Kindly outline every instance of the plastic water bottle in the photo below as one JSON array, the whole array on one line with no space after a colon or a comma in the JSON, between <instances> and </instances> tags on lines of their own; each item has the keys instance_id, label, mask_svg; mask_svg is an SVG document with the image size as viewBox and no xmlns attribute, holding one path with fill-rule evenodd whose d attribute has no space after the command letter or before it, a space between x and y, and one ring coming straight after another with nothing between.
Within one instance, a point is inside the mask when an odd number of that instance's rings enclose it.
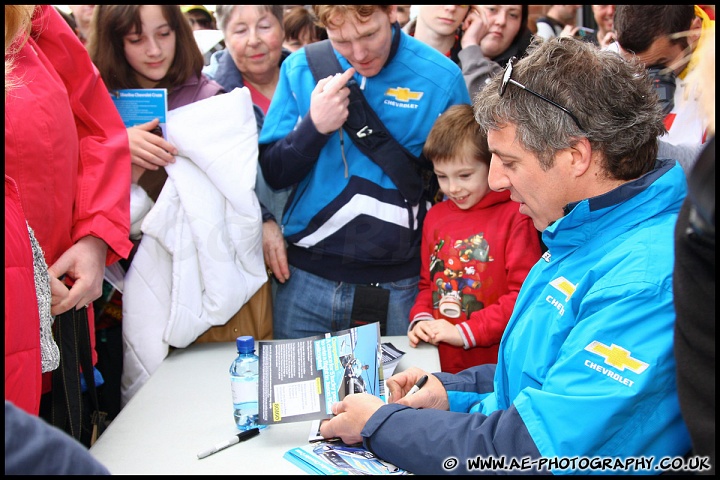
<instances>
[{"instance_id":1,"label":"plastic water bottle","mask_svg":"<svg viewBox=\"0 0 720 480\"><path fill-rule=\"evenodd\" d=\"M255 353L255 342L253 336L242 336L237 338L236 343L238 354L230 368L232 396L235 422L238 429L245 431L256 427L263 428L267 425L258 425L258 376L259 358Z\"/></svg>"}]
</instances>

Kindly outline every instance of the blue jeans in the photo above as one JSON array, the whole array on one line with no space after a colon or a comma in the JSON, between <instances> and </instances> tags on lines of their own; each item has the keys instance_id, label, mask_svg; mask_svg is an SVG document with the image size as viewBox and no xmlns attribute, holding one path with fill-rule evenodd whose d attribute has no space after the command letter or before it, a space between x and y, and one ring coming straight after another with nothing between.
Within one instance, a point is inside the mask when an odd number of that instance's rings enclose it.
<instances>
[{"instance_id":1,"label":"blue jeans","mask_svg":"<svg viewBox=\"0 0 720 480\"><path fill-rule=\"evenodd\" d=\"M303 338L350 328L354 294L356 285L348 283L331 281L291 266L290 277L284 284L278 284L273 306L273 339ZM393 282L379 284L383 288L390 290L389 306L387 318L387 330L385 334L391 336L406 335L409 322L409 313L418 293L419 275L414 277Z\"/></svg>"}]
</instances>

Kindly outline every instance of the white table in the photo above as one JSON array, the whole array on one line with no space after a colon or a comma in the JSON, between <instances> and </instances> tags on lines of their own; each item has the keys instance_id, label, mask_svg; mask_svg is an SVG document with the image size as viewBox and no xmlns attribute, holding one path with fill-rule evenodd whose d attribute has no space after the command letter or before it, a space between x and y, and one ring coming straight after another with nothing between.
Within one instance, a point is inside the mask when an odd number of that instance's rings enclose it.
<instances>
[{"instance_id":1,"label":"white table","mask_svg":"<svg viewBox=\"0 0 720 480\"><path fill-rule=\"evenodd\" d=\"M283 458L283 454L289 449L306 443L310 429L310 421L272 425L262 430L259 436L200 460L196 454L239 433L233 421L230 385L228 369L236 355L235 342L222 343L202 343L172 352L145 384L122 410L90 450L91 454L107 467L112 474L190 474L199 475L226 474L242 475L261 474L305 474L302 470ZM396 368L396 373L415 365L429 372L441 371L436 346L422 344L416 348L409 347L406 336L383 337L382 342L389 342L406 353Z\"/></svg>"}]
</instances>

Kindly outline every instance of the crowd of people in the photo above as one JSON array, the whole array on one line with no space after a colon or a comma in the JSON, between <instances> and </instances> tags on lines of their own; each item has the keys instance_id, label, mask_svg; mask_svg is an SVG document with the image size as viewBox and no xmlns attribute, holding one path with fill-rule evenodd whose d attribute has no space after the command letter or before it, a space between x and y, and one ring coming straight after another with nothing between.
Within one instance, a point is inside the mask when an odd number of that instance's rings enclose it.
<instances>
[{"instance_id":1,"label":"crowd of people","mask_svg":"<svg viewBox=\"0 0 720 480\"><path fill-rule=\"evenodd\" d=\"M379 457L416 474L478 473L472 458L532 459L531 473L590 473L595 467L542 462L546 459L703 457L703 474L714 471L714 7L688 5L592 5L593 28L582 26L579 5L551 5L534 20L529 5L214 5L78 5L65 12L50 5L5 7L6 339L6 473L109 473L89 455L87 383L79 362L90 355L102 406L113 420L171 349L202 341L230 341L242 334L278 339L302 338L378 321L382 335L406 335L412 348L424 342L438 347L440 373L411 368L387 379L390 404L368 394L349 395L333 406L334 418L322 425L321 434L364 446ZM153 311L146 291L158 245L169 243L158 211L186 214L176 178L193 162L203 172L187 185L211 185L224 207L201 221L216 225L199 244L198 259L228 254L240 277L183 267L185 294L193 297L223 278L238 278L217 305L204 305L170 326L188 299L168 298L157 327L149 328L142 312ZM159 119L127 128L110 98L118 89L167 89L168 131L187 132L182 140L161 130ZM240 88L247 111L195 125L185 111L234 97ZM203 155L226 144L242 151L244 171ZM53 448L70 458L51 467L36 451ZM199 31L212 30L221 41L203 51ZM246 210L234 204L233 186L246 189ZM430 379L414 396L403 398L423 374ZM85 331L87 349L66 340ZM333 75L317 77L318 65L331 64ZM652 473L658 464L648 464L627 473ZM168 332L185 328L183 342Z\"/></svg>"}]
</instances>

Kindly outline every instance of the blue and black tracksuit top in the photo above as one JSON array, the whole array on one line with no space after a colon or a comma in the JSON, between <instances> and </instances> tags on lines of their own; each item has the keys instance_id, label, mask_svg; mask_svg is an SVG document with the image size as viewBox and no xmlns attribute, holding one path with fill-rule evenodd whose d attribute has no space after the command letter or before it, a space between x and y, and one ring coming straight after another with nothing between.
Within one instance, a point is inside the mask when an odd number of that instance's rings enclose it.
<instances>
[{"instance_id":1,"label":"blue and black tracksuit top","mask_svg":"<svg viewBox=\"0 0 720 480\"><path fill-rule=\"evenodd\" d=\"M358 149L345 131L324 135L317 131L309 115L311 93L317 84L307 62L305 50L301 49L288 57L281 66L280 78L260 135L260 166L267 182L273 188L296 187L284 211L282 226L288 245L288 260L291 265L327 279L355 283L384 283L417 276L420 271L419 251L423 219L429 206L425 200L414 205L406 201L382 168ZM439 52L393 27L395 35L400 35L398 46L388 62L378 74L370 78L355 74L355 80L391 135L412 154L419 157L425 141L436 118L451 105L472 103L459 67ZM349 62L333 50L344 71L351 67Z\"/></svg>"}]
</instances>

